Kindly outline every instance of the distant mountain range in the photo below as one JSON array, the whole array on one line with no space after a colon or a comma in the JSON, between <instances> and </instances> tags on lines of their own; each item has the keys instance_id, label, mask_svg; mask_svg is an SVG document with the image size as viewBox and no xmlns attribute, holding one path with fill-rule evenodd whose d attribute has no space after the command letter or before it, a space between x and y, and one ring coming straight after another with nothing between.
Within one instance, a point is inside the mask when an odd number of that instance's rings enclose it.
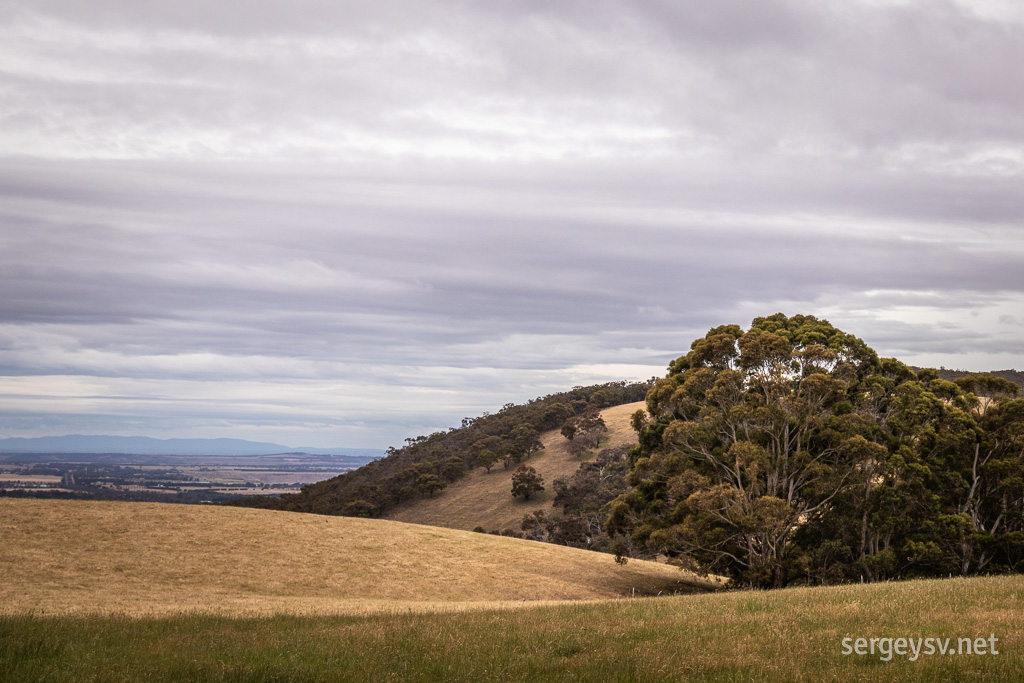
<instances>
[{"instance_id":1,"label":"distant mountain range","mask_svg":"<svg viewBox=\"0 0 1024 683\"><path fill-rule=\"evenodd\" d=\"M66 435L68 436L0 439L0 453L96 453L152 455L225 456L250 456L289 453L303 453L315 455L352 455L373 458L381 456L385 453L383 449L290 447L278 444L226 438L210 439L158 439L146 437L103 436L97 435Z\"/></svg>"}]
</instances>

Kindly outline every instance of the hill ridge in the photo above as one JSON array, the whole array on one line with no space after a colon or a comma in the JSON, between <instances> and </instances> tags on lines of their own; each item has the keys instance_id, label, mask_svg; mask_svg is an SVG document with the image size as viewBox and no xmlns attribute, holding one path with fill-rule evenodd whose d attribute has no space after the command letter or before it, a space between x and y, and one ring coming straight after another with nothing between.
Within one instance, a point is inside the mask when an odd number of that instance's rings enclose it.
<instances>
[{"instance_id":1,"label":"hill ridge","mask_svg":"<svg viewBox=\"0 0 1024 683\"><path fill-rule=\"evenodd\" d=\"M417 497L431 497L439 490L482 467L486 468L504 460L516 465L525 460L540 447L539 436L542 432L560 428L604 408L642 401L653 383L621 381L583 387L538 398L523 404L507 404L497 412L463 419L461 426L406 440L406 446L397 449L389 448L385 456L364 466L333 478L305 486L299 493L282 495L278 499L267 496L244 498L228 503L233 505L347 516L382 517L397 505Z\"/></svg>"},{"instance_id":2,"label":"hill ridge","mask_svg":"<svg viewBox=\"0 0 1024 683\"><path fill-rule=\"evenodd\" d=\"M486 529L499 531L511 528L518 531L523 516L537 509L552 510L554 497L553 480L557 477L568 477L575 473L581 464L593 458L594 452L582 459L572 456L567 449L568 441L556 428L540 434L540 439L544 447L530 456L523 464L533 467L544 477L545 492L537 494L528 501L511 497L511 479L515 468L504 470L499 466L489 474L482 469L477 469L431 497L412 500L398 506L385 515L386 519L458 529L472 530L480 525ZM645 408L645 403L640 401L603 409L600 413L607 427L608 431L601 443L602 448L636 444L637 436L629 424L630 417L636 410Z\"/></svg>"}]
</instances>

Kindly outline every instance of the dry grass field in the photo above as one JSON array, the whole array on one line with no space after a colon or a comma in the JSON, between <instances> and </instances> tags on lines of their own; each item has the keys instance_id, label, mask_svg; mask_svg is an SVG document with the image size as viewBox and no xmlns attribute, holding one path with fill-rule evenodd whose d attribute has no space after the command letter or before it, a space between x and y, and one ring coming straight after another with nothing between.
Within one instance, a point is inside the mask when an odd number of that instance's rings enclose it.
<instances>
[{"instance_id":1,"label":"dry grass field","mask_svg":"<svg viewBox=\"0 0 1024 683\"><path fill-rule=\"evenodd\" d=\"M45 483L47 484L58 483L62 481L62 477L55 475L25 474L11 473L0 473L0 484L11 482L12 483Z\"/></svg>"},{"instance_id":2,"label":"dry grass field","mask_svg":"<svg viewBox=\"0 0 1024 683\"><path fill-rule=\"evenodd\" d=\"M418 499L393 509L386 517L394 520L457 529L471 529L481 526L488 530L500 530L510 527L518 530L524 515L539 508L550 509L554 496L551 483L556 477L571 476L583 461L570 455L567 450L567 441L556 429L541 434L542 449L524 463L535 468L544 480L546 490L528 501L511 496L512 469L506 471L499 464L488 473L482 468L478 468L431 498ZM605 409L601 413L608 429L602 448L624 444L635 444L637 438L629 423L630 417L637 409L647 407L643 401Z\"/></svg>"},{"instance_id":3,"label":"dry grass field","mask_svg":"<svg viewBox=\"0 0 1024 683\"><path fill-rule=\"evenodd\" d=\"M0 681L153 681L194 682L450 681L722 681L1024 681L1024 636L1020 628L1024 605L1024 576L1006 576L763 591L738 591L705 595L604 601L444 614L407 612L338 616L282 616L242 619L187 615L150 619L0 616ZM920 647L918 656L892 643L895 638L951 640L953 657ZM859 639L891 639L873 652L844 650L843 643ZM961 649L961 638L973 642L994 637L998 654Z\"/></svg>"},{"instance_id":4,"label":"dry grass field","mask_svg":"<svg viewBox=\"0 0 1024 683\"><path fill-rule=\"evenodd\" d=\"M240 508L162 504L15 499L0 499L0 614L117 614L156 616L189 612L232 616L273 614L344 614L381 611L425 611L622 597L702 590L709 584L666 565L637 561L619 567L609 555L510 538L389 521L333 517Z\"/></svg>"}]
</instances>

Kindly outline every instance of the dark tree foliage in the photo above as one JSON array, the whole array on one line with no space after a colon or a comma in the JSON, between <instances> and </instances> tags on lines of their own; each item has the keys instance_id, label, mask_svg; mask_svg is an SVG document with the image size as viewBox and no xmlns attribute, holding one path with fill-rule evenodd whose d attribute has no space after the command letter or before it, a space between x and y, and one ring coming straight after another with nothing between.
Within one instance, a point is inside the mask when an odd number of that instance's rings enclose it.
<instances>
[{"instance_id":1,"label":"dark tree foliage","mask_svg":"<svg viewBox=\"0 0 1024 683\"><path fill-rule=\"evenodd\" d=\"M624 479L629 471L628 445L601 450L593 461L582 463L577 471L571 477L555 479L552 485L555 492L554 507L561 508L560 512L538 510L524 517L521 525L526 538L568 546L612 553L616 552L616 543L604 532L604 521L608 514L608 504L619 495L631 489ZM618 545L623 543L620 538Z\"/></svg>"},{"instance_id":2,"label":"dark tree foliage","mask_svg":"<svg viewBox=\"0 0 1024 683\"><path fill-rule=\"evenodd\" d=\"M543 483L543 477L537 473L533 467L521 465L512 476L512 484L511 493L513 497L523 496L524 500L529 500L535 493L539 493L545 490Z\"/></svg>"},{"instance_id":3,"label":"dark tree foliage","mask_svg":"<svg viewBox=\"0 0 1024 683\"><path fill-rule=\"evenodd\" d=\"M586 387L576 387L569 391L548 395L521 405L507 404L498 413L463 419L460 427L408 440L403 448L390 449L385 457L337 477L305 486L297 493L274 496L257 496L231 501L233 505L337 515L379 516L401 502L423 496L432 496L438 489L420 487L420 477L427 474L436 476L441 484L454 481L478 467L489 469L503 460L509 466L521 463L542 447L539 438L541 432L560 428L568 419L607 407L643 400L653 383L616 382ZM456 461L462 461L461 473Z\"/></svg>"},{"instance_id":4,"label":"dark tree foliage","mask_svg":"<svg viewBox=\"0 0 1024 683\"><path fill-rule=\"evenodd\" d=\"M538 510L531 514L524 515L521 525L524 538L584 549L592 549L595 542L595 531L584 518L573 515L564 516L550 515L543 510Z\"/></svg>"},{"instance_id":5,"label":"dark tree foliage","mask_svg":"<svg viewBox=\"0 0 1024 683\"><path fill-rule=\"evenodd\" d=\"M569 442L568 447L568 452L575 457L583 457L598 448L602 437L607 431L607 427L597 408L593 407L583 414L569 418L562 426L561 433Z\"/></svg>"},{"instance_id":6,"label":"dark tree foliage","mask_svg":"<svg viewBox=\"0 0 1024 683\"><path fill-rule=\"evenodd\" d=\"M447 459L442 467L441 472L444 479L449 482L455 481L463 477L466 472L466 468L464 459L453 455Z\"/></svg>"},{"instance_id":7,"label":"dark tree foliage","mask_svg":"<svg viewBox=\"0 0 1024 683\"><path fill-rule=\"evenodd\" d=\"M1019 391L1020 387L1024 386L1024 371L1011 369L988 372L983 374L1006 380L1017 386ZM937 377L949 381L957 382L956 380L967 376L977 374L964 370L955 370L942 367L936 370L931 370L931 372L935 372ZM912 368L916 372L920 368Z\"/></svg>"},{"instance_id":8,"label":"dark tree foliage","mask_svg":"<svg viewBox=\"0 0 1024 683\"><path fill-rule=\"evenodd\" d=\"M495 463L499 461L499 456L495 452L488 449L483 449L478 452L476 459L477 464L485 468L485 471L489 474L491 469Z\"/></svg>"},{"instance_id":9,"label":"dark tree foliage","mask_svg":"<svg viewBox=\"0 0 1024 683\"><path fill-rule=\"evenodd\" d=\"M375 511L374 506L366 501L361 500L357 500L346 503L342 508L345 516L360 517L371 517Z\"/></svg>"},{"instance_id":10,"label":"dark tree foliage","mask_svg":"<svg viewBox=\"0 0 1024 683\"><path fill-rule=\"evenodd\" d=\"M1015 399L1016 386L989 376L965 376L953 384L929 369L916 372L894 359L880 359L862 341L813 316L755 318L749 331L732 324L712 329L671 365L647 396L650 421L636 420L640 444L631 453L630 489L609 505L605 529L620 536L639 555L667 554L683 567L730 576L738 584L769 587L798 583L826 584L850 581L1015 571L1024 563L1024 399Z\"/></svg>"},{"instance_id":11,"label":"dark tree foliage","mask_svg":"<svg viewBox=\"0 0 1024 683\"><path fill-rule=\"evenodd\" d=\"M436 474L421 474L417 481L416 489L423 494L432 497L435 492L443 489L447 486Z\"/></svg>"},{"instance_id":12,"label":"dark tree foliage","mask_svg":"<svg viewBox=\"0 0 1024 683\"><path fill-rule=\"evenodd\" d=\"M593 461L582 463L577 471L572 477L555 479L552 484L555 493L554 506L562 508L564 514L591 517L600 531L603 520L602 511L612 500L631 489L625 480L629 470L629 462L627 458L629 447L622 446L602 450Z\"/></svg>"}]
</instances>

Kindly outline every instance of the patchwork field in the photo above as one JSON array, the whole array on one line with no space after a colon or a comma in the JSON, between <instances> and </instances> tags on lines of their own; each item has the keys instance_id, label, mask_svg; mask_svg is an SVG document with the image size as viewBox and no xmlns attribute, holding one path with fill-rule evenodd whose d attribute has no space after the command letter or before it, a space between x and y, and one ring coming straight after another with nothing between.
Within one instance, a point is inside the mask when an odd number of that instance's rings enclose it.
<instances>
[{"instance_id":1,"label":"patchwork field","mask_svg":"<svg viewBox=\"0 0 1024 683\"><path fill-rule=\"evenodd\" d=\"M69 498L80 500L122 500L136 502L177 502L191 504L215 503L250 495L270 495L298 491L303 485L331 478L367 463L374 455L329 455L294 453L259 456L145 455L110 453L88 454L0 453L0 491L11 491L20 497Z\"/></svg>"},{"instance_id":2,"label":"patchwork field","mask_svg":"<svg viewBox=\"0 0 1024 683\"><path fill-rule=\"evenodd\" d=\"M0 614L85 614L168 615L184 611L224 615L339 613L386 610L463 609L471 607L664 594L708 589L710 583L660 563L633 561L619 567L609 555L510 538L389 521L321 516L228 507L0 498Z\"/></svg>"},{"instance_id":3,"label":"patchwork field","mask_svg":"<svg viewBox=\"0 0 1024 683\"><path fill-rule=\"evenodd\" d=\"M394 520L436 526L470 530L480 526L488 530L500 530L510 527L518 530L524 515L537 509L550 509L554 498L551 483L555 478L571 476L579 467L582 460L569 454L567 447L568 442L556 429L541 434L542 449L524 463L535 468L544 480L546 490L527 501L511 496L513 470L504 470L500 464L494 467L489 474L483 468L478 468L431 498L420 498L395 508L385 517ZM636 443L637 436L629 424L630 416L638 409L647 407L643 401L604 409L601 413L608 429L600 448Z\"/></svg>"}]
</instances>

